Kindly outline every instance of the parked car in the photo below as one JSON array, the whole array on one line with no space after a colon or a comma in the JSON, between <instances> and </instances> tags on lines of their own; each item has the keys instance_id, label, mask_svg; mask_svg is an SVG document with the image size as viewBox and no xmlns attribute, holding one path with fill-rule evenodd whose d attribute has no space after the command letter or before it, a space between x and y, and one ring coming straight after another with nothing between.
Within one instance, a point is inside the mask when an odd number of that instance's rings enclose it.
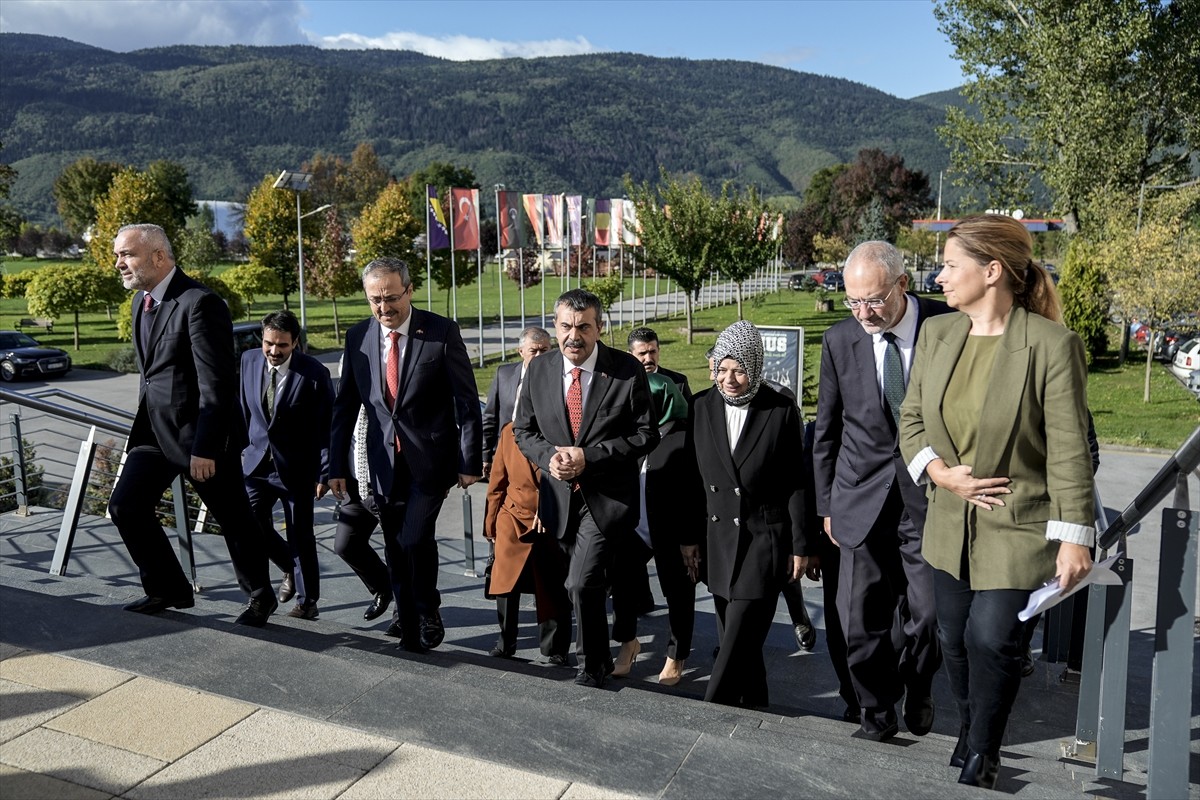
<instances>
[{"instance_id":1,"label":"parked car","mask_svg":"<svg viewBox=\"0 0 1200 800\"><path fill-rule=\"evenodd\" d=\"M65 374L71 368L71 359L67 352L58 348L46 347L27 334L17 331L0 331L0 379L11 381L24 377L51 377Z\"/></svg>"},{"instance_id":2,"label":"parked car","mask_svg":"<svg viewBox=\"0 0 1200 800\"><path fill-rule=\"evenodd\" d=\"M1180 346L1171 365L1172 372L1183 381L1187 381L1193 371L1200 368L1200 336L1189 340Z\"/></svg>"},{"instance_id":3,"label":"parked car","mask_svg":"<svg viewBox=\"0 0 1200 800\"><path fill-rule=\"evenodd\" d=\"M1188 377L1186 383L1188 389L1200 400L1200 369L1195 369Z\"/></svg>"},{"instance_id":4,"label":"parked car","mask_svg":"<svg viewBox=\"0 0 1200 800\"><path fill-rule=\"evenodd\" d=\"M789 276L787 284L789 289L796 290L804 290L804 283L806 276L800 273L796 273Z\"/></svg>"},{"instance_id":5,"label":"parked car","mask_svg":"<svg viewBox=\"0 0 1200 800\"><path fill-rule=\"evenodd\" d=\"M1183 343L1194 336L1194 333L1187 333L1174 329L1169 329L1155 334L1153 357L1157 360L1163 361L1169 364L1173 362L1175 356Z\"/></svg>"},{"instance_id":6,"label":"parked car","mask_svg":"<svg viewBox=\"0 0 1200 800\"><path fill-rule=\"evenodd\" d=\"M845 287L843 273L836 271L824 272L824 279L821 285L826 289L830 291L844 291Z\"/></svg>"},{"instance_id":7,"label":"parked car","mask_svg":"<svg viewBox=\"0 0 1200 800\"><path fill-rule=\"evenodd\" d=\"M942 293L942 287L936 282L936 278L940 275L941 269L931 271L927 274L924 280L924 290L928 293Z\"/></svg>"}]
</instances>

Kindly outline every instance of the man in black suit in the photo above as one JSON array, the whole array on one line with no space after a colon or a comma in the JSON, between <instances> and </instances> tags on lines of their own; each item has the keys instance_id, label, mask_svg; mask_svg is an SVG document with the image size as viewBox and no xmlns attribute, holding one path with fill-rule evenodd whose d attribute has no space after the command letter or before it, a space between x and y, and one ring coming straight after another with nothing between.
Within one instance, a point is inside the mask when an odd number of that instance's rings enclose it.
<instances>
[{"instance_id":1,"label":"man in black suit","mask_svg":"<svg viewBox=\"0 0 1200 800\"><path fill-rule=\"evenodd\" d=\"M512 421L518 390L529 363L537 356L550 351L552 347L550 334L543 328L536 326L529 326L522 331L518 344L518 353L521 357L521 362L499 365L489 391L485 407L482 413L483 439L484 443L483 468L485 477L489 473L500 431L504 425Z\"/></svg>"},{"instance_id":2,"label":"man in black suit","mask_svg":"<svg viewBox=\"0 0 1200 800\"><path fill-rule=\"evenodd\" d=\"M669 378L677 385L687 402L691 402L692 396L687 377L681 373L670 370L660 365L660 350L656 331L647 327L639 327L631 331L627 339L628 352L632 355L641 363L647 374L657 373Z\"/></svg>"},{"instance_id":3,"label":"man in black suit","mask_svg":"<svg viewBox=\"0 0 1200 800\"><path fill-rule=\"evenodd\" d=\"M438 556L434 525L450 486L470 487L482 474L481 416L474 375L456 322L412 306L412 284L406 263L396 258L378 258L363 270L363 287L375 316L352 327L347 333L342 373L334 405L331 439L330 489L339 500L346 497L351 437L361 406L367 406L367 453L372 491L382 530L397 614L388 634L397 635L405 649L422 653L439 645L444 637L437 586Z\"/></svg>"},{"instance_id":4,"label":"man in black suit","mask_svg":"<svg viewBox=\"0 0 1200 800\"><path fill-rule=\"evenodd\" d=\"M897 445L898 415L920 325L927 317L951 311L946 305L907 294L908 280L900 251L884 241L863 242L849 255L844 272L847 305L855 315L830 327L824 336L813 452L817 507L827 535L840 548L837 605L846 639L848 665L861 710L861 725L855 735L880 742L898 732L895 704L904 696L903 718L909 731L918 736L928 733L935 717L930 685L941 662L933 600L931 569L921 556L921 535L925 519L925 492L910 479Z\"/></svg>"},{"instance_id":5,"label":"man in black suit","mask_svg":"<svg viewBox=\"0 0 1200 800\"><path fill-rule=\"evenodd\" d=\"M555 303L555 330L560 349L531 361L523 384L513 431L520 449L544 471L539 518L571 557L566 585L575 609L578 632L577 652L581 655L576 683L600 688L613 668L606 609L608 575L621 538L633 536L639 515L638 459L652 450L660 441L644 370L630 355L610 349L600 342L603 327L600 300L589 292L577 288L561 295Z\"/></svg>"},{"instance_id":6,"label":"man in black suit","mask_svg":"<svg viewBox=\"0 0 1200 800\"><path fill-rule=\"evenodd\" d=\"M245 351L241 363L241 406L250 440L242 455L242 466L251 507L267 536L268 555L285 574L277 596L282 604L296 597L297 603L287 616L310 620L318 618L319 574L314 527L314 502L325 494L328 477L328 448L333 392L328 368L315 359L296 349L302 335L299 322L291 311L283 310L268 313L262 321L262 351ZM286 542L274 529L271 513L277 501L283 504L287 535Z\"/></svg>"},{"instance_id":7,"label":"man in black suit","mask_svg":"<svg viewBox=\"0 0 1200 800\"><path fill-rule=\"evenodd\" d=\"M236 622L261 628L278 606L270 583L263 534L252 514L243 481L239 456L247 435L238 408L231 317L223 299L176 268L171 244L160 226L149 224L124 225L113 241L117 267L125 288L134 290L133 323L136 356L141 377L137 411L127 442L128 456L109 503L110 515L139 571L146 596L126 606L126 610L151 614L170 608L188 608L195 605L191 586L156 515L156 505L177 474L186 473L197 494L216 518L227 544L239 585L250 600Z\"/></svg>"}]
</instances>

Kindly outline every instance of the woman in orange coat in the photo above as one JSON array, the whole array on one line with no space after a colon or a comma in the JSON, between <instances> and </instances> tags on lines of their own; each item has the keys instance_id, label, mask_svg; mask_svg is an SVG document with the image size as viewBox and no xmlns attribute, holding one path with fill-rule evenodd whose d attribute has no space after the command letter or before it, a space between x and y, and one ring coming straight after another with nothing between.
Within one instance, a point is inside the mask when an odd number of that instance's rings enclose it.
<instances>
[{"instance_id":1,"label":"woman in orange coat","mask_svg":"<svg viewBox=\"0 0 1200 800\"><path fill-rule=\"evenodd\" d=\"M484 530L484 536L495 544L495 556L490 579L490 593L496 596L500 636L490 655L507 658L515 655L521 593L533 590L535 597L539 628L540 662L568 666L567 655L571 640L571 604L565 588L567 566L566 557L552 534L540 531L538 520L538 501L541 472L517 447L510 423L501 430L491 465Z\"/></svg>"}]
</instances>

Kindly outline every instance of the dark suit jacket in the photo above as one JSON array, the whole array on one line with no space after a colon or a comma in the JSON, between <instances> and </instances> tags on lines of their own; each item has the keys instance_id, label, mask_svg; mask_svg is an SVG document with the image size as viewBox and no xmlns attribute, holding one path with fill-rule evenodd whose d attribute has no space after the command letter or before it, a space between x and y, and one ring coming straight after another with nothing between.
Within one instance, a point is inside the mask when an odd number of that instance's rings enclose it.
<instances>
[{"instance_id":1,"label":"dark suit jacket","mask_svg":"<svg viewBox=\"0 0 1200 800\"><path fill-rule=\"evenodd\" d=\"M275 467L284 485L297 491L305 487L311 490L317 482L326 483L328 479L329 433L332 413L333 391L329 370L317 360L297 350L291 356L286 380L276 396L273 418L267 420L263 402L267 378L266 360L261 350L250 350L241 355L241 404L250 442L242 454L244 474L249 475L260 465L269 450Z\"/></svg>"},{"instance_id":2,"label":"dark suit jacket","mask_svg":"<svg viewBox=\"0 0 1200 800\"><path fill-rule=\"evenodd\" d=\"M732 454L729 449L724 400L715 388L698 393L693 407L691 445L694 450L707 506L708 585L713 594L730 600L767 598L778 592L786 581L793 555L808 555L816 549L809 546L804 529L804 505L801 464L803 445L799 412L795 404L764 383L751 402L743 431Z\"/></svg>"},{"instance_id":3,"label":"dark suit jacket","mask_svg":"<svg viewBox=\"0 0 1200 800\"><path fill-rule=\"evenodd\" d=\"M346 478L354 476L348 460L350 442L360 406L366 406L368 423L368 457L374 494L389 496L394 478L394 436L400 436L403 454L416 484L428 493L442 493L456 483L459 474L480 476L482 469L481 415L474 375L456 322L413 307L406 351L402 362L398 397L395 409L386 407L383 397L384 378L379 346L380 326L374 317L356 324L347 333L342 372L335 400L330 446L330 478Z\"/></svg>"},{"instance_id":4,"label":"dark suit jacket","mask_svg":"<svg viewBox=\"0 0 1200 800\"><path fill-rule=\"evenodd\" d=\"M520 382L522 362L499 366L489 390L486 403L482 416L483 442L483 453L484 461L492 461L497 445L500 430L507 424L511 422L516 401L516 393Z\"/></svg>"},{"instance_id":5,"label":"dark suit jacket","mask_svg":"<svg viewBox=\"0 0 1200 800\"><path fill-rule=\"evenodd\" d=\"M688 448L688 420L678 420L673 428L663 434L660 428L661 439L659 445L645 457L647 523L653 539L672 541L677 545L697 545L703 537L705 529L704 500L694 454Z\"/></svg>"},{"instance_id":6,"label":"dark suit jacket","mask_svg":"<svg viewBox=\"0 0 1200 800\"><path fill-rule=\"evenodd\" d=\"M685 399L690 403L693 396L690 389L687 377L684 374L658 366L657 372L673 381L679 388Z\"/></svg>"},{"instance_id":7,"label":"dark suit jacket","mask_svg":"<svg viewBox=\"0 0 1200 800\"><path fill-rule=\"evenodd\" d=\"M644 367L630 355L597 343L598 353L594 375L584 406L579 436L572 441L563 388L563 355L557 350L534 359L528 367L514 426L515 438L523 453L544 471L542 503L547 503L546 490L551 492L558 512L551 528L560 539L566 534L571 485L549 476L549 463L556 446L580 446L584 451L585 467L577 482L598 528L607 536L626 530L632 534L640 515L640 490L638 478L638 459L659 444L659 432L654 420Z\"/></svg>"},{"instance_id":8,"label":"dark suit jacket","mask_svg":"<svg viewBox=\"0 0 1200 800\"><path fill-rule=\"evenodd\" d=\"M919 533L924 525L926 503L923 489L916 486L907 474L906 463L899 452L898 437L889 411L884 405L877 375L872 338L854 318L846 318L827 329L823 342L813 454L817 514L834 520L833 535L840 544L852 547L860 545L881 513L892 486L898 482L906 511ZM917 298L918 332L927 318L952 311L944 303Z\"/></svg>"},{"instance_id":9,"label":"dark suit jacket","mask_svg":"<svg viewBox=\"0 0 1200 800\"><path fill-rule=\"evenodd\" d=\"M135 346L140 374L138 407L126 448L156 443L172 466L183 472L189 471L191 456L214 459L238 455L246 442L245 424L238 410L238 389L236 380L231 318L224 300L177 268L155 313L148 343L138 342L144 292L136 293L133 304Z\"/></svg>"}]
</instances>

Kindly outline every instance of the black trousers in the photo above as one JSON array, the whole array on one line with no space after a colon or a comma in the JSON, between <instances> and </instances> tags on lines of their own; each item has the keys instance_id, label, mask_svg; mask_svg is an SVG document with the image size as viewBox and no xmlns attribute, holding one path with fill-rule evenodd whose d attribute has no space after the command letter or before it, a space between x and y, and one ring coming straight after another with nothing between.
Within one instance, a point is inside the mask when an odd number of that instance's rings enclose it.
<instances>
[{"instance_id":1,"label":"black trousers","mask_svg":"<svg viewBox=\"0 0 1200 800\"><path fill-rule=\"evenodd\" d=\"M368 492L366 498L360 495L358 481L348 478L346 482L348 499L339 506L338 519L335 533L334 552L355 572L370 594L391 594L392 588L386 564L379 556L371 544L371 537L379 522L375 501Z\"/></svg>"},{"instance_id":2,"label":"black trousers","mask_svg":"<svg viewBox=\"0 0 1200 800\"><path fill-rule=\"evenodd\" d=\"M969 580L960 580L943 571L934 570L934 583L940 635L951 690L959 710L962 725L969 728L968 745L977 753L998 756L1009 715L1020 686L1025 625L1016 615L1027 605L1030 590L971 590Z\"/></svg>"},{"instance_id":3,"label":"black trousers","mask_svg":"<svg viewBox=\"0 0 1200 800\"><path fill-rule=\"evenodd\" d=\"M641 586L647 574L646 563L653 556L661 590L668 607L669 637L666 655L674 660L685 661L690 653L694 627L696 586L689 577L678 545L673 538L665 535L655 536L651 530L653 549L647 548L644 541L632 531L617 550L612 590L613 610L612 640L623 643L637 637L637 618L641 610Z\"/></svg>"},{"instance_id":4,"label":"black trousers","mask_svg":"<svg viewBox=\"0 0 1200 800\"><path fill-rule=\"evenodd\" d=\"M839 587L840 549L829 543L821 552L821 576L826 644L830 660L838 680L840 696L850 709L859 709L859 703L847 662L847 649L842 620L837 608L837 598ZM785 587L785 599L787 591Z\"/></svg>"},{"instance_id":5,"label":"black trousers","mask_svg":"<svg viewBox=\"0 0 1200 800\"><path fill-rule=\"evenodd\" d=\"M768 705L768 688L763 650L778 603L778 590L766 598L738 600L729 600L714 594L713 599L717 617L719 651L713 667L704 701L743 707L762 707Z\"/></svg>"},{"instance_id":6,"label":"black trousers","mask_svg":"<svg viewBox=\"0 0 1200 800\"><path fill-rule=\"evenodd\" d=\"M394 481L389 495L375 497L377 511L384 536L386 562L396 606L395 618L399 620L405 636L419 636L417 627L420 617L436 611L440 606L440 595L437 588L439 562L435 531L436 521L445 497L445 491L432 494L422 489L413 478L405 459L398 455L395 462Z\"/></svg>"},{"instance_id":7,"label":"black trousers","mask_svg":"<svg viewBox=\"0 0 1200 800\"><path fill-rule=\"evenodd\" d=\"M941 661L934 600L932 570L920 555L921 536L904 510L898 490L894 488L875 524L858 547L841 547L837 605L846 640L848 668L862 709L869 714L873 709L894 718L894 707L907 690L916 695L927 696Z\"/></svg>"},{"instance_id":8,"label":"black trousers","mask_svg":"<svg viewBox=\"0 0 1200 800\"><path fill-rule=\"evenodd\" d=\"M260 527L264 532L268 557L280 569L294 576L297 603L316 602L320 595L320 577L314 528L315 481L307 486L286 486L277 472L272 469L268 460L244 480L251 508ZM286 540L276 530L273 523L272 512L277 501L282 504L287 535Z\"/></svg>"},{"instance_id":9,"label":"black trousers","mask_svg":"<svg viewBox=\"0 0 1200 800\"><path fill-rule=\"evenodd\" d=\"M178 598L192 595L191 581L184 573L168 537L157 518L157 504L178 473L156 445L139 445L130 450L110 500L109 513L139 571L143 590L150 597ZM217 460L215 475L205 482L190 481L193 488L219 524L228 549L238 584L250 597L259 598L272 595L263 533L250 509L238 456L229 455Z\"/></svg>"},{"instance_id":10,"label":"black trousers","mask_svg":"<svg viewBox=\"0 0 1200 800\"><path fill-rule=\"evenodd\" d=\"M535 597L539 636L539 649L543 656L567 656L571 640L571 602L565 587L567 568L566 556L556 542L548 537L535 539L513 592L497 597L497 612L503 647L515 646L518 635L520 602L522 593L532 591Z\"/></svg>"},{"instance_id":11,"label":"black trousers","mask_svg":"<svg viewBox=\"0 0 1200 800\"><path fill-rule=\"evenodd\" d=\"M614 556L612 544L597 525L579 490L571 493L565 536L559 543L569 558L566 588L575 612L577 632L576 658L582 669L593 675L601 675L611 667L612 655L610 649L607 610L607 597Z\"/></svg>"}]
</instances>

